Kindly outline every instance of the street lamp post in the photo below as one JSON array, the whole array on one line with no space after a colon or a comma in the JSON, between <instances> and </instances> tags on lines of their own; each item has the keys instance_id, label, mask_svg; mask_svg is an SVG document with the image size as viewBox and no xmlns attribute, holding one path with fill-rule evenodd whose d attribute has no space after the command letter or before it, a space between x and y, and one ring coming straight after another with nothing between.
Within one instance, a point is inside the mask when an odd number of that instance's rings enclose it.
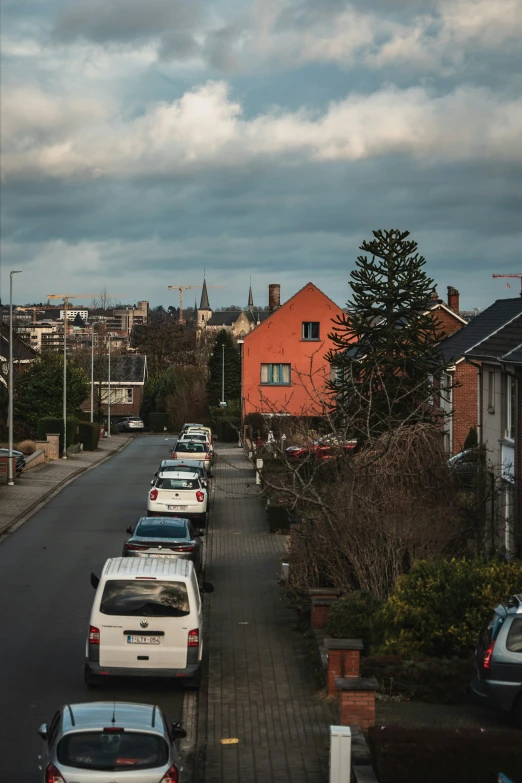
<instances>
[{"instance_id":1,"label":"street lamp post","mask_svg":"<svg viewBox=\"0 0 522 783\"><path fill-rule=\"evenodd\" d=\"M91 378L90 401L90 422L92 423L94 419L94 320L91 326Z\"/></svg>"},{"instance_id":2,"label":"street lamp post","mask_svg":"<svg viewBox=\"0 0 522 783\"><path fill-rule=\"evenodd\" d=\"M108 398L107 407L108 411L107 432L107 436L111 438L111 336L109 331L108 338Z\"/></svg>"},{"instance_id":3,"label":"street lamp post","mask_svg":"<svg viewBox=\"0 0 522 783\"><path fill-rule=\"evenodd\" d=\"M8 486L14 486L13 458L13 412L14 402L13 391L14 387L13 382L13 308L12 299L13 275L21 272L21 270L10 270L10 299L9 322L9 389L8 393L9 397L8 406L8 427L9 431L8 436Z\"/></svg>"},{"instance_id":4,"label":"street lamp post","mask_svg":"<svg viewBox=\"0 0 522 783\"><path fill-rule=\"evenodd\" d=\"M63 439L63 459L67 460L67 426L66 422L67 410L67 378L66 374L67 368L67 337L68 315L68 298L64 296L64 343L63 366Z\"/></svg>"},{"instance_id":5,"label":"street lamp post","mask_svg":"<svg viewBox=\"0 0 522 783\"><path fill-rule=\"evenodd\" d=\"M223 343L222 348L222 393L221 402L223 406L225 402L225 346Z\"/></svg>"}]
</instances>

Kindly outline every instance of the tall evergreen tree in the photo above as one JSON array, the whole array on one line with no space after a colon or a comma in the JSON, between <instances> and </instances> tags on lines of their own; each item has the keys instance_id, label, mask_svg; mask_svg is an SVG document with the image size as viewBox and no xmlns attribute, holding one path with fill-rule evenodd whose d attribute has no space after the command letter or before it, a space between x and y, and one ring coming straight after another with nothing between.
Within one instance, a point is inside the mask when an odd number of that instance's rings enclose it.
<instances>
[{"instance_id":1,"label":"tall evergreen tree","mask_svg":"<svg viewBox=\"0 0 522 783\"><path fill-rule=\"evenodd\" d=\"M208 401L210 406L218 405L221 400L222 389L223 345L224 349L224 386L225 400L229 405L233 402L239 402L241 394L241 376L240 357L238 349L234 342L231 334L224 329L218 332L214 346L208 362L209 375L207 383L207 389Z\"/></svg>"},{"instance_id":2,"label":"tall evergreen tree","mask_svg":"<svg viewBox=\"0 0 522 783\"><path fill-rule=\"evenodd\" d=\"M435 282L424 271L426 259L417 252L417 243L408 239L410 233L397 230L373 231L374 239L363 242L360 249L369 255L359 255L350 282L353 293L345 314L334 322L333 339L335 346L327 358L336 370L337 380L331 382L332 407L357 437L375 437L402 424L432 419L436 398L439 393L437 380L443 368L442 356L437 344L442 338L436 320L427 309Z\"/></svg>"}]
</instances>

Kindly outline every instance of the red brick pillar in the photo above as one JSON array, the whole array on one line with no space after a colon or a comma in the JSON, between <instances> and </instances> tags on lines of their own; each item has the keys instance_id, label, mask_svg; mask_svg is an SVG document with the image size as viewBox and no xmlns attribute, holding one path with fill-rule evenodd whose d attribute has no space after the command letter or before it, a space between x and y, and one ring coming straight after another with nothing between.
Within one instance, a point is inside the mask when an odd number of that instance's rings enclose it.
<instances>
[{"instance_id":1,"label":"red brick pillar","mask_svg":"<svg viewBox=\"0 0 522 783\"><path fill-rule=\"evenodd\" d=\"M364 731L375 724L375 693L378 688L378 683L375 677L367 678L358 678L337 678L334 683L340 694L340 725L348 726L359 725Z\"/></svg>"},{"instance_id":2,"label":"red brick pillar","mask_svg":"<svg viewBox=\"0 0 522 783\"><path fill-rule=\"evenodd\" d=\"M311 588L309 592L311 599L311 617L310 621L312 630L319 630L324 629L327 623L329 612L331 607L340 594L338 590L334 588Z\"/></svg>"},{"instance_id":3,"label":"red brick pillar","mask_svg":"<svg viewBox=\"0 0 522 783\"><path fill-rule=\"evenodd\" d=\"M337 678L359 678L360 672L360 657L363 646L362 640L358 639L326 639L324 643L328 653L327 689L328 695L337 695L338 691L335 682Z\"/></svg>"}]
</instances>

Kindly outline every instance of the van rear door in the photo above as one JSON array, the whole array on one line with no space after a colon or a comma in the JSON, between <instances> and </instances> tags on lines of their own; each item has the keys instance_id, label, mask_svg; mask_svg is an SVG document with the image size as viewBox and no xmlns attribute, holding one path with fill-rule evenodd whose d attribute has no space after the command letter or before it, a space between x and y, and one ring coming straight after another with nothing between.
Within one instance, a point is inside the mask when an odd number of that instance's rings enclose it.
<instances>
[{"instance_id":1,"label":"van rear door","mask_svg":"<svg viewBox=\"0 0 522 783\"><path fill-rule=\"evenodd\" d=\"M100 626L100 665L108 667L126 667L136 669L185 669L187 664L187 645L189 632L192 628L191 621L197 617L197 607L191 605L186 582L181 579L175 581L158 579L151 577L136 577L132 579L108 579L104 586L97 615Z\"/></svg>"}]
</instances>

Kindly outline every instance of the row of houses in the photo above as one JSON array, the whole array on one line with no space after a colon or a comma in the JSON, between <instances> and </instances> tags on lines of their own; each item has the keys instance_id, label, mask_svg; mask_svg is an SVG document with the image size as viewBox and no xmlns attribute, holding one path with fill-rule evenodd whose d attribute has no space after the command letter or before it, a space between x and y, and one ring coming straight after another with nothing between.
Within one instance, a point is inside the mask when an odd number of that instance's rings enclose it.
<instances>
[{"instance_id":1,"label":"row of houses","mask_svg":"<svg viewBox=\"0 0 522 783\"><path fill-rule=\"evenodd\" d=\"M500 299L468 321L459 310L459 291L449 286L447 301L442 301L435 291L425 310L431 313L444 337L441 348L446 366L441 382L448 391L441 401L444 415L443 435L448 456L461 453L471 428L476 428L479 442L484 445L494 478L499 488L494 509L496 546L509 552L521 544L517 531L522 530L522 297ZM277 305L261 323L239 341L242 354L242 380L241 403L243 420L250 413L260 413L268 417L287 415L299 417L321 414L326 396L325 387L332 371L325 356L333 345L330 336L334 320L342 315L342 309L310 282L283 304L279 304L277 287Z\"/></svg>"}]
</instances>

